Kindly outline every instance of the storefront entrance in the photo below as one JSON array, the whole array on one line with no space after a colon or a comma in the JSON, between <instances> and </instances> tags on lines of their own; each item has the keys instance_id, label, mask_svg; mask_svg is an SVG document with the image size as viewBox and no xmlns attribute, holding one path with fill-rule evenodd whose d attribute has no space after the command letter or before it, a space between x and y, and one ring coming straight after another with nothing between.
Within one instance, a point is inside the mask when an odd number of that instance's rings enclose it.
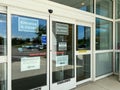
<instances>
[{"instance_id":1,"label":"storefront entrance","mask_svg":"<svg viewBox=\"0 0 120 90\"><path fill-rule=\"evenodd\" d=\"M13 14L11 15L12 27L12 54L12 90L21 90L38 89L47 90L45 89L56 90L60 90L64 86L64 90L68 90L75 87L76 80L75 77L75 67L74 48L74 44L75 46L74 39L74 34L75 28L74 24L69 23L65 22L56 21L54 20L55 18L50 21L52 25L48 26L52 28L48 32L47 24L47 20L39 18L27 16L17 15ZM48 84L47 80L48 81L50 82Z\"/></svg>"},{"instance_id":2,"label":"storefront entrance","mask_svg":"<svg viewBox=\"0 0 120 90\"><path fill-rule=\"evenodd\" d=\"M92 68L91 70L92 62L92 37L91 39L92 33L92 24L83 22L84 21L77 22L75 19L63 17L52 15L48 15L41 13L32 12L28 10L24 11L24 12L20 9L11 8L9 13L7 17L6 14L1 13L0 15L1 19L0 25L4 31L4 32L0 31L1 35L1 39L0 43L1 47L0 55L0 69L1 77L0 82L1 80L2 84L0 84L0 88L2 88L2 90L6 90L7 84L6 80L6 63L8 63L8 67L10 76L7 76L8 78L8 84L9 90L64 90L68 90L76 87L78 84L92 80ZM7 18L9 18L8 20L9 24L7 30L6 27ZM9 41L7 41L7 38L9 38ZM7 56L9 60L8 62L7 60ZM8 43L8 47L7 45L6 43ZM9 31L9 33L6 32Z\"/></svg>"}]
</instances>

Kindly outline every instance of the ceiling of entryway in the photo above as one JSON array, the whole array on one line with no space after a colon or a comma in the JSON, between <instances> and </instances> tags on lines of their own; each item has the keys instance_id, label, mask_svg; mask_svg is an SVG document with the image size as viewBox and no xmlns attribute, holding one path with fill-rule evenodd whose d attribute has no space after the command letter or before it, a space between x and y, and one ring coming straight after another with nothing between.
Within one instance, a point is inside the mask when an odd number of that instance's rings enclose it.
<instances>
[{"instance_id":1,"label":"ceiling of entryway","mask_svg":"<svg viewBox=\"0 0 120 90\"><path fill-rule=\"evenodd\" d=\"M85 5L86 6L88 6L90 2L90 0L51 0L49 1L54 1L54 2L62 4L73 7L78 8L79 8Z\"/></svg>"}]
</instances>

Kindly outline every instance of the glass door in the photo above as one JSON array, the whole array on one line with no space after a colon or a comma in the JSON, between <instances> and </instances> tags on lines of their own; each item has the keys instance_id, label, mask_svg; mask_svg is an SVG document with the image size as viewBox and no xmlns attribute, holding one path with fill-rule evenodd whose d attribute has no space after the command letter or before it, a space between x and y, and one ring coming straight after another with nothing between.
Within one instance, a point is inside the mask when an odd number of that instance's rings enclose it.
<instances>
[{"instance_id":1,"label":"glass door","mask_svg":"<svg viewBox=\"0 0 120 90\"><path fill-rule=\"evenodd\" d=\"M0 90L7 90L7 83L6 80L7 82L6 76L6 71L7 73L6 69L7 57L7 15L3 13L0 13Z\"/></svg>"},{"instance_id":2,"label":"glass door","mask_svg":"<svg viewBox=\"0 0 120 90\"><path fill-rule=\"evenodd\" d=\"M92 71L91 66L91 62L92 64L91 59L91 58L92 53L91 55L92 46L91 48L92 44L91 41L92 43L91 35L92 37L91 32L91 27L89 24L87 27L87 24L84 24L80 25L82 24L77 24L76 27L76 82L79 83L90 80L91 78L91 69Z\"/></svg>"},{"instance_id":3,"label":"glass door","mask_svg":"<svg viewBox=\"0 0 120 90\"><path fill-rule=\"evenodd\" d=\"M52 39L51 44L51 72L52 70L51 75L52 80L51 83L51 90L68 90L75 87L75 69L74 60L75 62L74 57L74 25L69 23L57 21L54 21L53 19L52 24L52 29L51 36L52 34L51 41Z\"/></svg>"},{"instance_id":4,"label":"glass door","mask_svg":"<svg viewBox=\"0 0 120 90\"><path fill-rule=\"evenodd\" d=\"M22 16L13 14L11 15L12 31L11 29L12 35L12 72L12 90L48 90L49 86L47 88L46 86L48 85L47 76L48 78L47 67L48 59L47 48L47 21L46 19L36 18L38 17Z\"/></svg>"}]
</instances>

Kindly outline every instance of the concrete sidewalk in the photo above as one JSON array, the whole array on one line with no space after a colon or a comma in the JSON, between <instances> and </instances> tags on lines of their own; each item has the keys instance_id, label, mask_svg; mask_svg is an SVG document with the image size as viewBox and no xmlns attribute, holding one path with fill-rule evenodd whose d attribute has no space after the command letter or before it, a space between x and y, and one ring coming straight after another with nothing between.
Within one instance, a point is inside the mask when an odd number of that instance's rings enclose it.
<instances>
[{"instance_id":1,"label":"concrete sidewalk","mask_svg":"<svg viewBox=\"0 0 120 90\"><path fill-rule=\"evenodd\" d=\"M85 84L78 86L76 86L78 87L72 90L120 90L120 82L118 81L118 77L116 76L110 76L105 78L104 78L95 82L93 82Z\"/></svg>"}]
</instances>

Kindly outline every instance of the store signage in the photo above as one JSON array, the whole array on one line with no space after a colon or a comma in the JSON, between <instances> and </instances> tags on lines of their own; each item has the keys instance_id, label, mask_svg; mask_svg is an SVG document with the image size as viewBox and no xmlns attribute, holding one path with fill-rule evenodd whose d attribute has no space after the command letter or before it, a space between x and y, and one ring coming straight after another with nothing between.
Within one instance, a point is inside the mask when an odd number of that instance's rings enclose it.
<instances>
[{"instance_id":1,"label":"store signage","mask_svg":"<svg viewBox=\"0 0 120 90\"><path fill-rule=\"evenodd\" d=\"M41 39L42 45L46 45L47 41L47 37L46 34L42 34Z\"/></svg>"},{"instance_id":2,"label":"store signage","mask_svg":"<svg viewBox=\"0 0 120 90\"><path fill-rule=\"evenodd\" d=\"M39 22L37 19L33 19L24 17L18 17L18 31L29 32L38 32Z\"/></svg>"},{"instance_id":3,"label":"store signage","mask_svg":"<svg viewBox=\"0 0 120 90\"><path fill-rule=\"evenodd\" d=\"M67 50L67 42L58 42L58 50L60 51Z\"/></svg>"},{"instance_id":4,"label":"store signage","mask_svg":"<svg viewBox=\"0 0 120 90\"><path fill-rule=\"evenodd\" d=\"M56 67L63 66L69 65L68 64L68 55L64 55L60 56L57 56L56 59Z\"/></svg>"},{"instance_id":5,"label":"store signage","mask_svg":"<svg viewBox=\"0 0 120 90\"><path fill-rule=\"evenodd\" d=\"M21 71L26 71L33 70L40 69L40 57L22 57L21 60Z\"/></svg>"},{"instance_id":6,"label":"store signage","mask_svg":"<svg viewBox=\"0 0 120 90\"><path fill-rule=\"evenodd\" d=\"M56 34L63 35L69 35L69 33L68 28L69 28L68 24L66 24L56 23Z\"/></svg>"}]
</instances>

